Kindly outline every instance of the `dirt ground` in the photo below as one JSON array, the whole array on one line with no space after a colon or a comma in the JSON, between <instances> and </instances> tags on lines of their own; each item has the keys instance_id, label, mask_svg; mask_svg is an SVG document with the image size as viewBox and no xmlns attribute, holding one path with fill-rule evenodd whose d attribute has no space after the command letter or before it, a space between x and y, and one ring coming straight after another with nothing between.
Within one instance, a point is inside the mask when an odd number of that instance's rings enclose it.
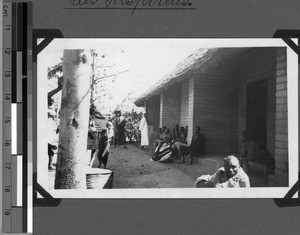
<instances>
[{"instance_id":1,"label":"dirt ground","mask_svg":"<svg viewBox=\"0 0 300 235\"><path fill-rule=\"evenodd\" d=\"M207 173L212 173L220 167L220 158L215 160L208 159L206 158L196 159L193 165L182 164L180 158L171 163L160 163L151 161L151 157L152 149L148 147L143 150L139 149L138 146L128 145L128 149L124 149L121 145L116 148L112 147L107 167L114 172L114 188L185 188L194 187L195 179L201 175Z\"/></svg>"},{"instance_id":2,"label":"dirt ground","mask_svg":"<svg viewBox=\"0 0 300 235\"><path fill-rule=\"evenodd\" d=\"M213 174L220 166L221 168L224 156L212 157L214 156L207 156L195 159L193 165L189 165L181 162L180 158L171 163L160 163L151 161L152 148L146 146L145 150L141 150L138 145L131 145L129 144L125 150L122 146L111 147L107 167L110 170L114 172L113 184L113 188L185 188L194 187L194 183L197 177L203 174ZM50 184L54 184L55 170L49 171L49 180ZM88 163L90 157L87 157L86 162ZM97 162L95 162L94 167L97 167ZM54 162L56 162L56 158L54 158Z\"/></svg>"},{"instance_id":3,"label":"dirt ground","mask_svg":"<svg viewBox=\"0 0 300 235\"><path fill-rule=\"evenodd\" d=\"M194 187L194 183L197 177L203 174L212 174L223 165L223 160L226 155L213 156L209 155L194 159L194 164L190 165L183 163L178 159L171 163L162 163L151 161L152 148L147 146L144 150L140 149L139 145L133 145L129 144L125 150L123 146L111 147L107 167L110 170L114 172L113 181L113 188L187 188ZM261 187L266 185L261 183L262 179L255 177L250 177L251 186ZM49 182L52 187L54 187L55 170L49 171ZM86 163L90 162L88 154L86 158ZM97 167L98 163L96 161L93 167ZM55 155L54 162L56 162L56 153ZM83 167L90 167L86 165Z\"/></svg>"}]
</instances>

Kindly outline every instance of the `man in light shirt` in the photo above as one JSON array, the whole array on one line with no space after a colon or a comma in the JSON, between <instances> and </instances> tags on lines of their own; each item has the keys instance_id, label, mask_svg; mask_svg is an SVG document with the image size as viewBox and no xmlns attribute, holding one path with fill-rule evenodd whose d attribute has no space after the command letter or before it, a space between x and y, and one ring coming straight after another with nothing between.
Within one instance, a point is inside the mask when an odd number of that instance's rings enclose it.
<instances>
[{"instance_id":1,"label":"man in light shirt","mask_svg":"<svg viewBox=\"0 0 300 235\"><path fill-rule=\"evenodd\" d=\"M202 187L206 187L227 188L231 188L250 187L250 183L248 175L246 174L240 165L239 161L235 156L231 155L224 159L224 167L221 168L217 170L217 172L212 175L203 175L198 178L197 179L195 183L195 187L201 188Z\"/></svg>"}]
</instances>

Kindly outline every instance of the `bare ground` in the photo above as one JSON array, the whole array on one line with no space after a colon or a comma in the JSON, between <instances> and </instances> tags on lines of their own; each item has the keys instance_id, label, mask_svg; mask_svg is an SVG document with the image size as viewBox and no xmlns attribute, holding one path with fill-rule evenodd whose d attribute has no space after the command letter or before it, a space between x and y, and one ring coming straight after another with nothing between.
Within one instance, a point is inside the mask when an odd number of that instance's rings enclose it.
<instances>
[{"instance_id":1,"label":"bare ground","mask_svg":"<svg viewBox=\"0 0 300 235\"><path fill-rule=\"evenodd\" d=\"M128 145L125 150L123 146L111 147L107 167L110 170L114 172L113 184L113 188L187 188L194 187L194 183L197 177L203 174L213 174L216 170L222 166L225 155L212 156L208 155L200 158L196 158L193 165L182 164L180 158L171 163L160 163L152 161L151 160L152 147L146 147L145 150L140 149L138 145ZM261 185L261 178L252 178L252 186L267 186L265 185ZM50 184L54 184L55 170L49 172L49 180ZM87 155L86 161L88 164L89 158Z\"/></svg>"}]
</instances>

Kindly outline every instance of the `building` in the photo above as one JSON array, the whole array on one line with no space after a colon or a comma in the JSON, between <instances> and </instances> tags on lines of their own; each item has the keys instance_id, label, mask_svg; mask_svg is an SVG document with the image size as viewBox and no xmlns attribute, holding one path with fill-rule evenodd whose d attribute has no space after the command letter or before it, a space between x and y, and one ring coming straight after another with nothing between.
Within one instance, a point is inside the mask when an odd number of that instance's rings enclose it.
<instances>
[{"instance_id":1,"label":"building","mask_svg":"<svg viewBox=\"0 0 300 235\"><path fill-rule=\"evenodd\" d=\"M288 186L288 126L287 93L287 53L285 47L250 47L248 48L218 48L200 49L182 62L169 75L165 77L135 101L135 105L146 107L148 123L153 130L163 126L172 127L176 124L189 127L188 140L191 142L193 126L200 126L202 134L206 137L206 154L231 154L240 153L242 147L240 139L242 131L247 128L252 130L257 140L272 153L276 160L275 181L275 186Z\"/></svg>"}]
</instances>

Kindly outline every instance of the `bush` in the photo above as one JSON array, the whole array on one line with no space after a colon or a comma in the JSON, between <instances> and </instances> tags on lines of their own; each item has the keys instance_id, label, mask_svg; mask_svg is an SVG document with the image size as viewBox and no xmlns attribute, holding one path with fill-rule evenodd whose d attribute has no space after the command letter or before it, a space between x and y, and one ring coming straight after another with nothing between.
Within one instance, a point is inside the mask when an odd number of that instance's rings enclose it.
<instances>
[{"instance_id":1,"label":"bush","mask_svg":"<svg viewBox=\"0 0 300 235\"><path fill-rule=\"evenodd\" d=\"M142 112L138 113L137 112L132 110L131 112L127 112L123 113L124 117L126 118L125 133L126 138L127 142L131 143L136 142L140 142L141 137L140 135L139 126L140 120L142 117Z\"/></svg>"}]
</instances>

